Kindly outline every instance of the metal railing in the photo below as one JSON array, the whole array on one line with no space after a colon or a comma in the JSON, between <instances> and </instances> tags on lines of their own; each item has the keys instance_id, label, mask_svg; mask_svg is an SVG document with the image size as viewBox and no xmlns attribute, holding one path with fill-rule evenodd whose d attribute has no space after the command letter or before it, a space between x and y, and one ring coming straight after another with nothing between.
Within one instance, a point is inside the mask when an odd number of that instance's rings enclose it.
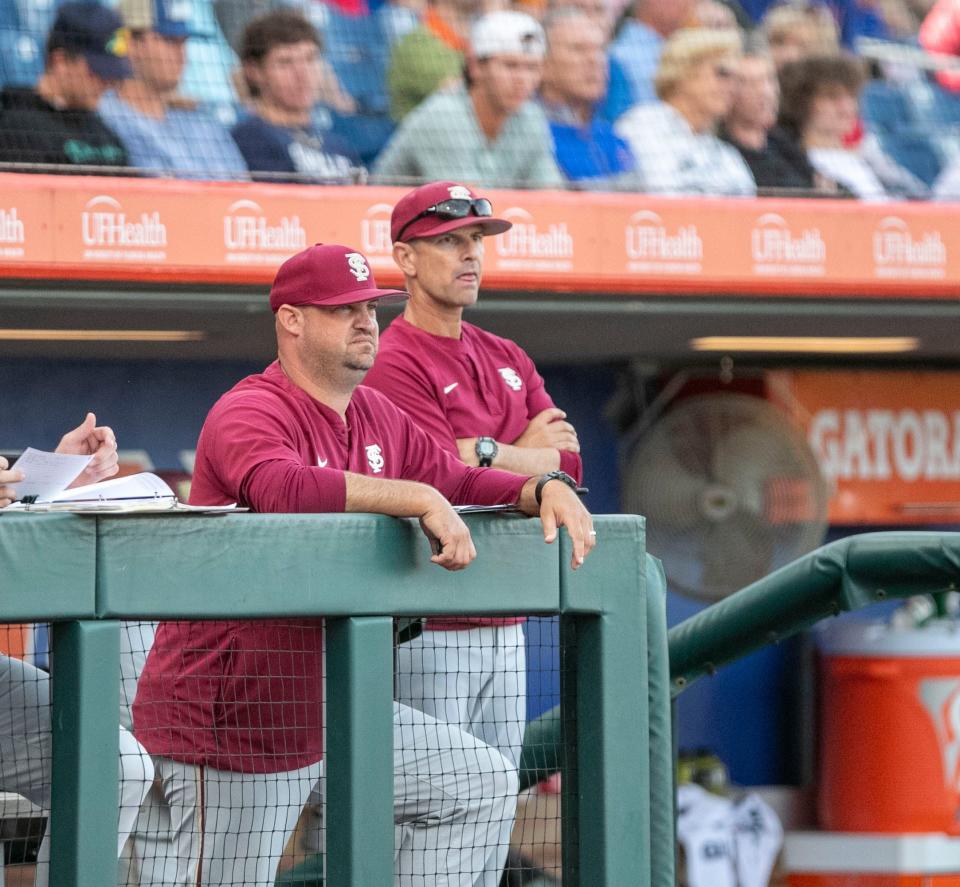
<instances>
[{"instance_id":1,"label":"metal railing","mask_svg":"<svg viewBox=\"0 0 960 887\"><path fill-rule=\"evenodd\" d=\"M415 523L371 515L262 515L139 517L10 514L0 517L3 620L53 622L53 776L51 887L101 887L116 880L117 730L120 619L227 619L322 615L326 617L328 825L327 870L329 887L393 883L392 616L560 613L565 656L560 700L564 716L563 863L565 887L640 887L673 883L671 753L662 574L646 559L642 517L596 517L599 545L580 571L569 570L570 542L563 533L558 544L544 545L539 522L501 514L469 517L479 557L466 571L449 575L430 563L428 547ZM650 819L655 795L669 812Z\"/></svg>"}]
</instances>

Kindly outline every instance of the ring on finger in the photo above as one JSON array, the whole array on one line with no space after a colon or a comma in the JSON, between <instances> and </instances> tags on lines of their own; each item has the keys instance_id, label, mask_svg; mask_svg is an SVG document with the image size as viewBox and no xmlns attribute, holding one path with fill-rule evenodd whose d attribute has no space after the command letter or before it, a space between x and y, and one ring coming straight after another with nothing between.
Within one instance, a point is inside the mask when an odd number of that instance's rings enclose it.
<instances>
[{"instance_id":1,"label":"ring on finger","mask_svg":"<svg viewBox=\"0 0 960 887\"><path fill-rule=\"evenodd\" d=\"M590 530L588 535L593 536L593 537L597 536L597 531L595 530Z\"/></svg>"}]
</instances>

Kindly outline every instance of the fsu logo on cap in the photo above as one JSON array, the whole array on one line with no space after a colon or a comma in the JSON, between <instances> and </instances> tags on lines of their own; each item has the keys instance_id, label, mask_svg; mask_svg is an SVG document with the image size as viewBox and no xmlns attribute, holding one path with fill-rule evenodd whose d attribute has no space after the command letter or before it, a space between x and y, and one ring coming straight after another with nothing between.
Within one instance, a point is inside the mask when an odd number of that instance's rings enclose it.
<instances>
[{"instance_id":1,"label":"fsu logo on cap","mask_svg":"<svg viewBox=\"0 0 960 887\"><path fill-rule=\"evenodd\" d=\"M452 199L472 200L472 195L469 189L460 185L454 185L456 186L449 187L448 190Z\"/></svg>"},{"instance_id":2,"label":"fsu logo on cap","mask_svg":"<svg viewBox=\"0 0 960 887\"><path fill-rule=\"evenodd\" d=\"M358 282L366 282L369 278L371 273L364 256L358 252L346 253L350 273L354 275Z\"/></svg>"}]
</instances>

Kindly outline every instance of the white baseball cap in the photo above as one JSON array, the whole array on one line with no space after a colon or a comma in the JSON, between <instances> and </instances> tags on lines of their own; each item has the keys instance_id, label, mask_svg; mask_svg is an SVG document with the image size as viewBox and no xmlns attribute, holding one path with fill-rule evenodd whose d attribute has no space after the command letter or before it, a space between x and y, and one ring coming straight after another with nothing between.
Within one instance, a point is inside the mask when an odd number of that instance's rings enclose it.
<instances>
[{"instance_id":1,"label":"white baseball cap","mask_svg":"<svg viewBox=\"0 0 960 887\"><path fill-rule=\"evenodd\" d=\"M474 24L471 30L470 44L473 55L479 59L502 55L517 55L543 59L546 49L546 43L543 30L537 21L525 13L509 10L502 10L489 13L479 18Z\"/></svg>"}]
</instances>

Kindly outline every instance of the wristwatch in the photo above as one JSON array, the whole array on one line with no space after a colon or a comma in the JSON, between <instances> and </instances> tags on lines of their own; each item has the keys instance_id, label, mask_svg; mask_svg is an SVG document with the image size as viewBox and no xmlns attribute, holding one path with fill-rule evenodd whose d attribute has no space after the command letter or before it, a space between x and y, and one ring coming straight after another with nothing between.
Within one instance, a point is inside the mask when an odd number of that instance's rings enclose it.
<instances>
[{"instance_id":1,"label":"wristwatch","mask_svg":"<svg viewBox=\"0 0 960 887\"><path fill-rule=\"evenodd\" d=\"M478 458L478 463L480 467L490 467L499 451L498 444L494 438L487 436L481 436L477 438L475 445L475 452Z\"/></svg>"},{"instance_id":2,"label":"wristwatch","mask_svg":"<svg viewBox=\"0 0 960 887\"><path fill-rule=\"evenodd\" d=\"M543 487L549 482L553 480L559 480L568 486L576 493L581 496L588 492L588 488L579 486L574 478L567 473L561 470L555 470L542 475L539 479L535 488L535 498L538 506L542 504L542 495Z\"/></svg>"}]
</instances>

